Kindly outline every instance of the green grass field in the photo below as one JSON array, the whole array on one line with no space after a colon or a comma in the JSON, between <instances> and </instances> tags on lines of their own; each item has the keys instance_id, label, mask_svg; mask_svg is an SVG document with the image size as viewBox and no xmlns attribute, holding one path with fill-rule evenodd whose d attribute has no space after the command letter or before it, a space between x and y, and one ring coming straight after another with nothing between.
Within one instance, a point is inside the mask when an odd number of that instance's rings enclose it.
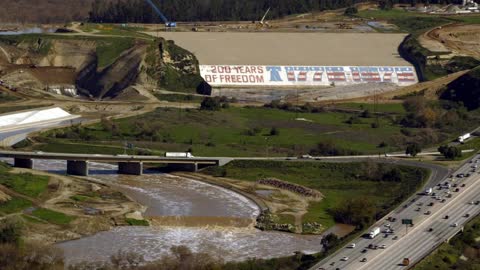
<instances>
[{"instance_id":1,"label":"green grass field","mask_svg":"<svg viewBox=\"0 0 480 270\"><path fill-rule=\"evenodd\" d=\"M6 173L10 170L4 163L0 163L0 183L10 189L21 194L34 198L36 198L46 191L49 182L49 178L45 176L41 176L33 175L28 173L16 174Z\"/></svg>"},{"instance_id":2,"label":"green grass field","mask_svg":"<svg viewBox=\"0 0 480 270\"><path fill-rule=\"evenodd\" d=\"M374 105L376 104L368 103L339 103L341 104L336 104L335 107L342 108L360 110L367 110L371 113L375 112L388 113L405 114L406 112L404 108L402 103L380 104Z\"/></svg>"},{"instance_id":3,"label":"green grass field","mask_svg":"<svg viewBox=\"0 0 480 270\"><path fill-rule=\"evenodd\" d=\"M23 210L32 206L31 202L22 198L16 197L12 197L11 199L6 202L0 203L0 216L19 212Z\"/></svg>"},{"instance_id":4,"label":"green grass field","mask_svg":"<svg viewBox=\"0 0 480 270\"><path fill-rule=\"evenodd\" d=\"M334 222L331 211L345 199L350 198L367 197L376 203L376 212L384 212L421 187L429 174L426 170L419 169L403 166L395 166L402 172L403 181L384 181L380 179L365 179L364 175L366 170L365 163L335 163L301 162L235 161L225 166L226 177L250 181L256 181L268 177L272 177L304 186L320 191L325 197L321 202L312 203L309 207L308 212L304 217L304 222L318 222L327 227L333 226ZM390 165L384 165L389 169L394 167Z\"/></svg>"},{"instance_id":5,"label":"green grass field","mask_svg":"<svg viewBox=\"0 0 480 270\"><path fill-rule=\"evenodd\" d=\"M267 156L295 156L307 153L320 142L331 141L338 147L352 150L363 153L383 153L383 151L399 150L401 146L394 146L380 150L377 146L392 136L399 133L401 128L386 117L379 117L380 128L372 129L371 124L375 122L375 118L361 118L357 124L346 124L347 119L357 114L332 112L318 113L295 113L275 109L259 108L230 108L215 112L194 110L164 109L158 109L151 113L132 118L116 120L118 128L116 135L98 124L74 131L67 129L60 131L54 131L41 135L48 138L48 144L36 146L37 150L53 152L57 151L70 152L111 153L118 153L120 149L110 148L110 146L121 148L124 140L134 143L137 147L146 148L159 152L166 151L184 151L191 149L194 154L201 156ZM279 135L273 136L268 135L273 127L279 129ZM108 147L87 146L86 144L98 144L99 140ZM305 121L295 120L295 117L307 119ZM257 131L253 134L248 132L254 129ZM81 143L75 146L71 143Z\"/></svg>"},{"instance_id":6,"label":"green grass field","mask_svg":"<svg viewBox=\"0 0 480 270\"><path fill-rule=\"evenodd\" d=\"M76 218L69 216L62 213L47 209L41 208L40 208L33 211L32 214L34 216L41 219L53 224L62 225L66 225L68 224Z\"/></svg>"},{"instance_id":7,"label":"green grass field","mask_svg":"<svg viewBox=\"0 0 480 270\"><path fill-rule=\"evenodd\" d=\"M122 53L130 48L134 45L134 39L130 38L109 38L102 40L98 40L98 45L96 51L98 59L98 67L101 68L108 66L114 62Z\"/></svg>"}]
</instances>

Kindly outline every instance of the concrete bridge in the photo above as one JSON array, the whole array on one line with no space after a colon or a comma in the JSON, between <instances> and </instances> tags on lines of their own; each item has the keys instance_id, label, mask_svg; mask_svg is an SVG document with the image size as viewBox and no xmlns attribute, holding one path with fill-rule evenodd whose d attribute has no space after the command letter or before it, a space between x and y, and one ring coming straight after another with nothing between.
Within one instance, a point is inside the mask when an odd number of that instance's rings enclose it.
<instances>
[{"instance_id":1,"label":"concrete bridge","mask_svg":"<svg viewBox=\"0 0 480 270\"><path fill-rule=\"evenodd\" d=\"M166 164L173 170L194 172L202 168L210 166L222 166L229 162L229 159L221 158L204 158L200 157L188 158L178 158L154 156L120 155L79 154L60 153L28 152L6 151L0 151L0 157L14 158L14 167L34 169L34 159L51 160L67 160L67 175L88 176L89 168L89 162L118 163L118 174L143 175L143 163Z\"/></svg>"}]
</instances>

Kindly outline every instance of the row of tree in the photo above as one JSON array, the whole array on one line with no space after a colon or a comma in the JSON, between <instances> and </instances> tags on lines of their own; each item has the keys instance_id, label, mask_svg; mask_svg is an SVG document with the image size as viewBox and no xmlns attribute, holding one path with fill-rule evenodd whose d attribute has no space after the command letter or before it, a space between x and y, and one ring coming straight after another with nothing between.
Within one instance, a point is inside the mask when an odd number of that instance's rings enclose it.
<instances>
[{"instance_id":1,"label":"row of tree","mask_svg":"<svg viewBox=\"0 0 480 270\"><path fill-rule=\"evenodd\" d=\"M345 8L364 1L360 0L241 0L152 0L170 21L211 21L234 20L259 20L268 8L272 8L268 18L277 18L293 14L298 14L331 9ZM99 0L95 0L92 5L90 16L90 22L97 22L122 23L128 22L143 23L155 23L162 22L159 16L155 13L150 5L144 0L117 0L111 1ZM383 6L388 7L398 3L414 4L418 2L443 3L452 2L453 0L418 1L416 0L384 0L380 1Z\"/></svg>"}]
</instances>

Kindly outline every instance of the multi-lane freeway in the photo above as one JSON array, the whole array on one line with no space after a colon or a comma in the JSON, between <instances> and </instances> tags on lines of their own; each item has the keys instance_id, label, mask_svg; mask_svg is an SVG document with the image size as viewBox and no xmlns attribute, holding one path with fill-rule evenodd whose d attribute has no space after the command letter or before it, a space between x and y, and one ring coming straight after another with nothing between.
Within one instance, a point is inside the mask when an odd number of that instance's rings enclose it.
<instances>
[{"instance_id":1,"label":"multi-lane freeway","mask_svg":"<svg viewBox=\"0 0 480 270\"><path fill-rule=\"evenodd\" d=\"M443 180L437 185L432 187L431 195L423 194L415 197L402 205L388 216L378 222L367 231L368 232L378 226L382 232L373 239L363 236L354 240L331 256L323 260L312 268L330 270L344 269L359 270L370 270L407 269L419 261L442 243L446 241L459 232L467 221L480 213L480 171L475 168L480 165L480 155L477 155L449 177ZM402 225L402 219L409 219L413 220L413 226ZM403 258L407 258L411 261L409 266L402 265ZM349 248L352 244L356 244L354 248ZM394 232L388 232L389 228Z\"/></svg>"}]
</instances>

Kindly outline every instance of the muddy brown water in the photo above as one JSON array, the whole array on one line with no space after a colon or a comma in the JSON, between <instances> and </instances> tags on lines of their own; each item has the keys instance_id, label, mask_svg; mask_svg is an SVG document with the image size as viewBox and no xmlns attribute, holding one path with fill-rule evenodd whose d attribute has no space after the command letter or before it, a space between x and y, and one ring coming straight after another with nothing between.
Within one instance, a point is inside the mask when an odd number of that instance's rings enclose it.
<instances>
[{"instance_id":1,"label":"muddy brown water","mask_svg":"<svg viewBox=\"0 0 480 270\"><path fill-rule=\"evenodd\" d=\"M312 253L321 251L320 236L310 236L276 232L263 232L252 227L253 221L259 212L258 206L248 199L234 192L212 185L186 178L163 174L146 174L142 176L132 176L116 175L117 166L108 164L90 163L90 178L116 187L138 202L148 207L144 215L152 219L152 227L119 227L87 237L57 244L64 252L66 262L70 264L85 261L108 261L110 256L121 251L127 251L139 253L148 261L156 260L169 253L171 246L185 245L195 252L206 252L227 261L240 261L249 258L271 258L292 255L296 252ZM61 174L65 174L66 161L35 160L35 169Z\"/></svg>"}]
</instances>

